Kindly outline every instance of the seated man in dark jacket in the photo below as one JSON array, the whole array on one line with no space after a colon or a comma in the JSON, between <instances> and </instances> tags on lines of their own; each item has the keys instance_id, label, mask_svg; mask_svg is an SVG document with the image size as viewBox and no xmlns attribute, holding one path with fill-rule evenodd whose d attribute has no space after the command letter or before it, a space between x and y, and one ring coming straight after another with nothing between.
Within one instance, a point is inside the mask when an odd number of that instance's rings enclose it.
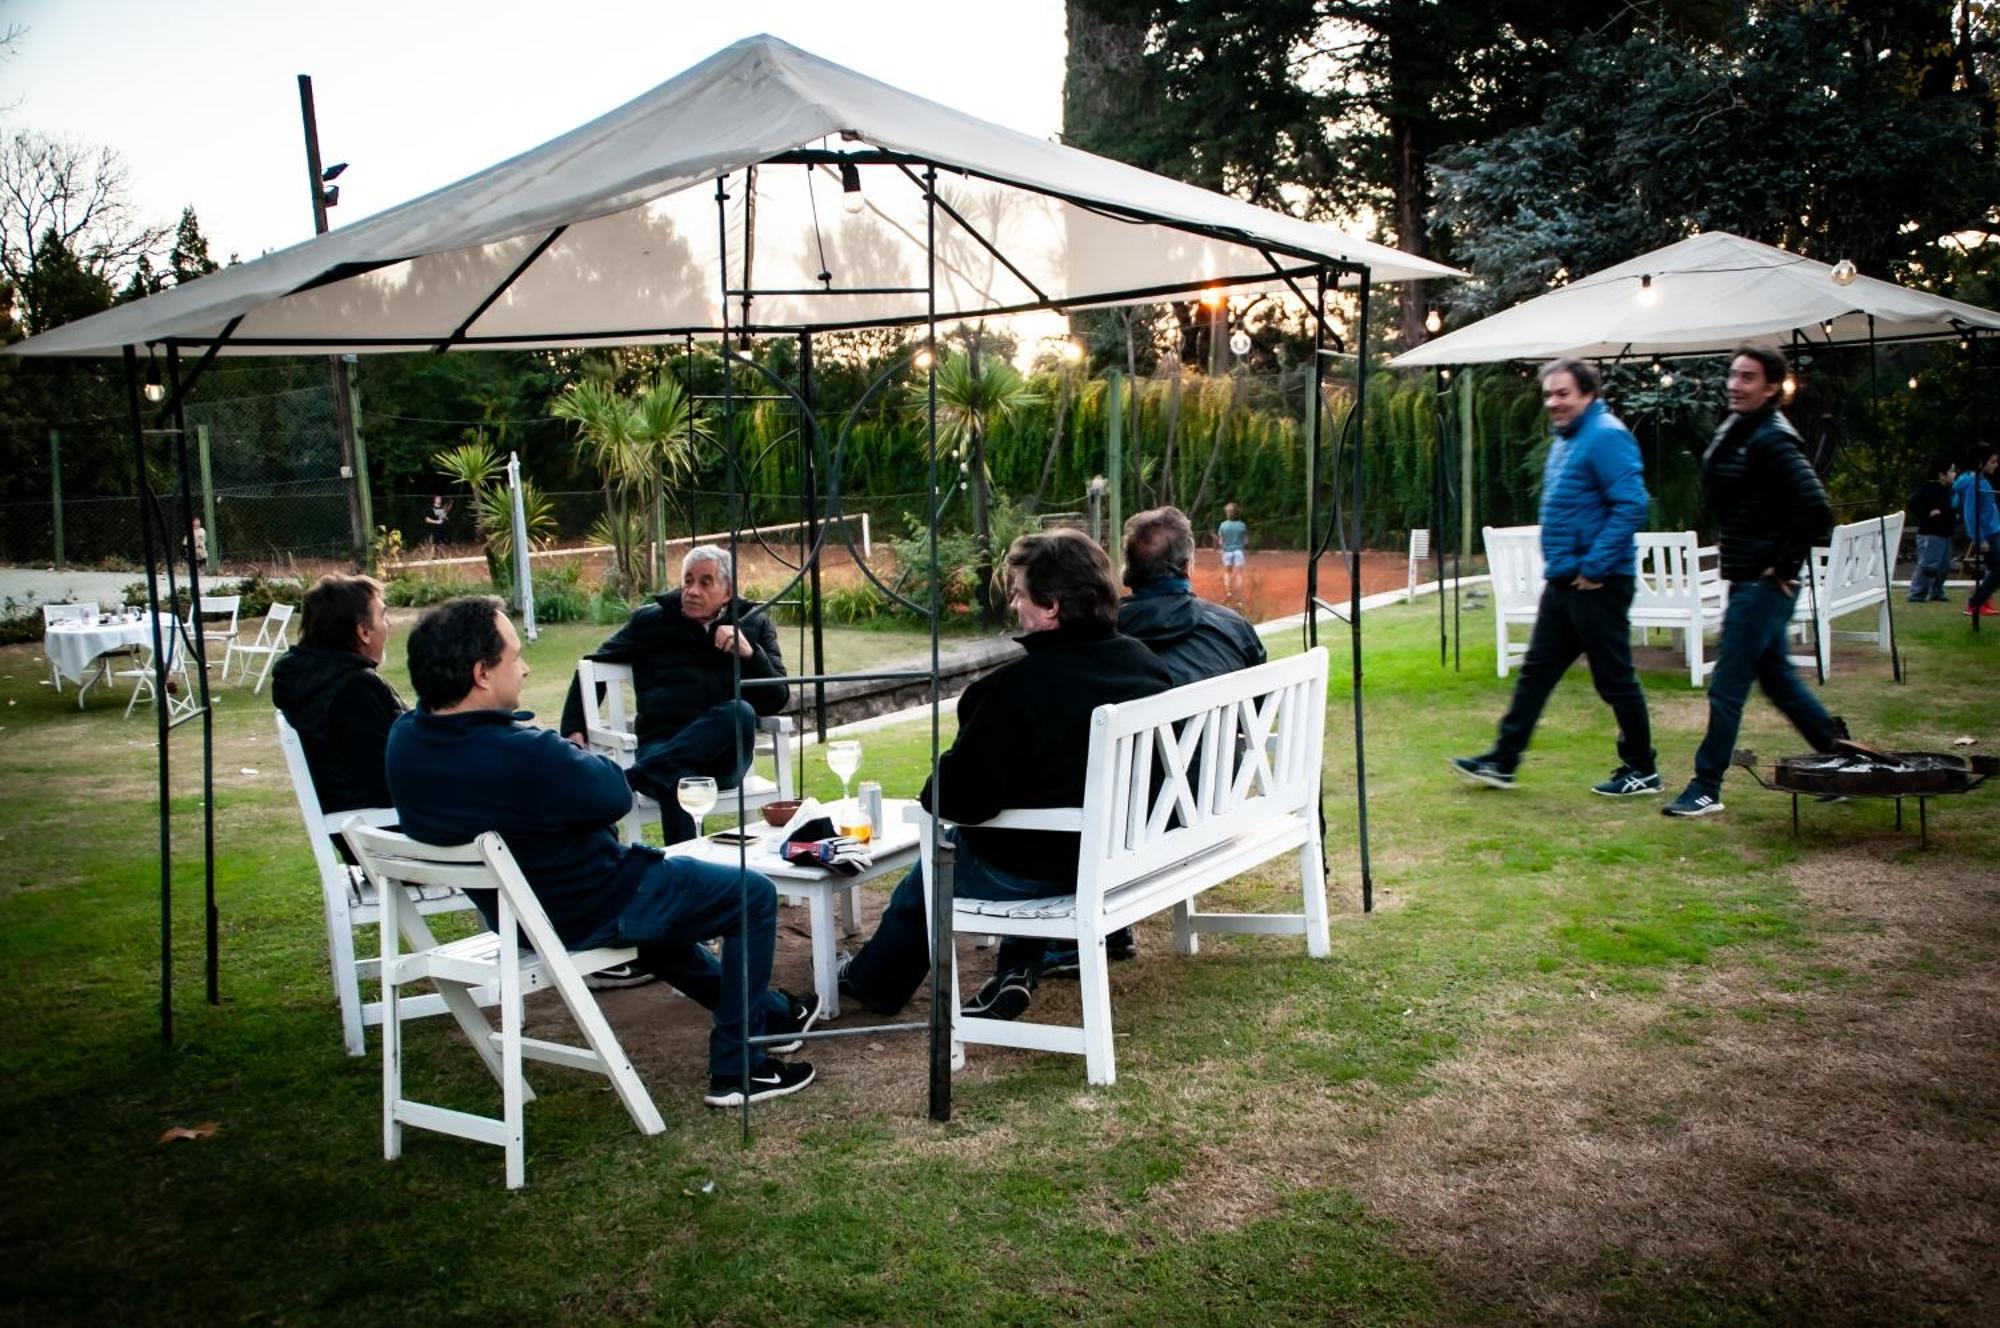
<instances>
[{"instance_id":1,"label":"seated man in dark jacket","mask_svg":"<svg viewBox=\"0 0 2000 1328\"><path fill-rule=\"evenodd\" d=\"M382 761L390 727L407 707L378 671L390 632L379 582L365 576L329 575L321 577L303 597L301 644L279 657L272 671L273 702L298 734L323 814L391 805Z\"/></svg>"},{"instance_id":2,"label":"seated man in dark jacket","mask_svg":"<svg viewBox=\"0 0 2000 1328\"><path fill-rule=\"evenodd\" d=\"M385 761L389 785L403 831L425 844L460 844L488 831L499 831L564 944L573 949L634 945L640 964L715 1013L709 1051L709 1106L741 1105L746 1065L751 1102L795 1092L813 1079L810 1064L774 1060L767 1051L795 1051L800 1041L752 1048L750 1037L804 1032L819 1016L817 996L804 1001L769 988L776 927L776 891L763 876L683 858L668 859L651 847L621 845L613 828L632 803L624 773L613 761L524 721L533 717L516 709L528 670L518 638L496 597L465 597L434 607L410 634L408 664L421 709L407 714L391 730ZM720 963L702 943L721 937ZM485 891L473 897L493 922Z\"/></svg>"},{"instance_id":3,"label":"seated man in dark jacket","mask_svg":"<svg viewBox=\"0 0 2000 1328\"><path fill-rule=\"evenodd\" d=\"M635 762L627 775L632 787L658 800L666 844L694 838L699 829L676 800L677 781L686 776L709 776L723 789L737 788L752 763L757 717L780 714L787 702L785 675L777 634L769 616L734 594L733 561L725 549L706 544L691 549L683 561L682 589L659 596L588 657L632 666L637 701ZM577 742L584 742L585 712L579 684L573 680L563 711L560 730ZM738 674L743 683L741 700L735 699Z\"/></svg>"},{"instance_id":4,"label":"seated man in dark jacket","mask_svg":"<svg viewBox=\"0 0 2000 1328\"><path fill-rule=\"evenodd\" d=\"M1132 592L1119 603L1117 630L1146 644L1161 659L1176 687L1264 663L1267 652L1253 627L1237 612L1195 597L1188 577L1196 544L1189 519L1174 506L1143 511L1127 519L1124 529L1124 581Z\"/></svg>"},{"instance_id":5,"label":"seated man in dark jacket","mask_svg":"<svg viewBox=\"0 0 2000 1328\"><path fill-rule=\"evenodd\" d=\"M1105 553L1080 531L1054 530L1020 537L1006 555L1026 656L969 685L958 701L958 736L938 764L942 791L927 782L920 799L933 813L968 827L956 831L954 892L973 899L1026 899L1074 893L1080 836L1072 833L979 829L976 824L1008 808L1077 807L1083 802L1091 713L1097 706L1156 694L1171 687L1170 674L1148 648L1116 632L1116 592ZM843 989L868 1008L890 1015L901 1009L929 973L930 959L921 867L912 869L894 891L873 937L841 968ZM1025 1012L1040 971L1044 942L1039 938L1007 938L1000 947L994 976L965 1008L970 1015L1010 1019Z\"/></svg>"}]
</instances>

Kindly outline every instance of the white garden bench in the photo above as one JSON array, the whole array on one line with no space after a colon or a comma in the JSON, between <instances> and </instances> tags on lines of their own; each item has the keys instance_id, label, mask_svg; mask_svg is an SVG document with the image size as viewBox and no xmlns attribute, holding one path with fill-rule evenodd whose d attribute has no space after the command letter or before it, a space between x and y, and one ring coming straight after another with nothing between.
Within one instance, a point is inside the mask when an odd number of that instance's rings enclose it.
<instances>
[{"instance_id":1,"label":"white garden bench","mask_svg":"<svg viewBox=\"0 0 2000 1328\"><path fill-rule=\"evenodd\" d=\"M1496 629L1496 664L1498 676L1505 678L1513 664L1526 657L1527 642L1512 642L1509 628L1522 624L1532 629L1545 583L1539 524L1503 528L1483 527L1483 540L1491 576Z\"/></svg>"},{"instance_id":2,"label":"white garden bench","mask_svg":"<svg viewBox=\"0 0 2000 1328\"><path fill-rule=\"evenodd\" d=\"M1695 531L1641 532L1636 535L1636 576L1629 624L1635 631L1670 630L1681 633L1692 687L1700 688L1716 664L1704 654L1704 633L1720 629L1728 591L1720 576L1718 548L1700 545Z\"/></svg>"},{"instance_id":3,"label":"white garden bench","mask_svg":"<svg viewBox=\"0 0 2000 1328\"><path fill-rule=\"evenodd\" d=\"M1897 511L1880 520L1871 518L1836 526L1827 545L1814 548L1808 561L1813 583L1801 588L1790 623L1793 635L1802 639L1810 635L1813 653L1791 657L1798 667L1817 666L1821 677L1830 672L1833 639L1873 641L1881 654L1890 652L1890 581L1904 526L1904 512ZM1871 607L1877 610L1874 630L1833 630L1836 619Z\"/></svg>"},{"instance_id":4,"label":"white garden bench","mask_svg":"<svg viewBox=\"0 0 2000 1328\"><path fill-rule=\"evenodd\" d=\"M614 760L622 768L630 769L636 758L636 696L628 700L634 684L631 665L586 659L580 660L577 671L585 715L586 741L591 749ZM769 757L775 778L765 778L752 771L746 774L741 791L746 815L772 802L794 798L790 738L794 727L788 715L759 718L753 758ZM644 825L660 821L657 801L635 792L633 809L620 821L621 838L636 842ZM726 814L737 808L737 789L718 790L716 810Z\"/></svg>"},{"instance_id":5,"label":"white garden bench","mask_svg":"<svg viewBox=\"0 0 2000 1328\"><path fill-rule=\"evenodd\" d=\"M1079 832L1081 836L1075 894L1024 901L955 900L953 932L1038 937L1077 945L1082 1003L1081 1027L954 1016L952 1060L962 1066L964 1042L1082 1054L1090 1084L1111 1084L1115 1070L1105 939L1110 933L1168 909L1174 910L1177 951L1192 956L1202 932L1303 935L1310 957L1330 955L1319 820L1328 653L1317 647L1307 653L1129 702L1099 706L1092 714L1084 806L1006 810L981 828ZM1302 912L1282 914L1200 912L1195 906L1197 895L1286 853L1297 855ZM913 806L909 816L927 825L921 840L926 880L935 880L927 813ZM960 1007L954 955L951 1000L955 1013Z\"/></svg>"}]
</instances>

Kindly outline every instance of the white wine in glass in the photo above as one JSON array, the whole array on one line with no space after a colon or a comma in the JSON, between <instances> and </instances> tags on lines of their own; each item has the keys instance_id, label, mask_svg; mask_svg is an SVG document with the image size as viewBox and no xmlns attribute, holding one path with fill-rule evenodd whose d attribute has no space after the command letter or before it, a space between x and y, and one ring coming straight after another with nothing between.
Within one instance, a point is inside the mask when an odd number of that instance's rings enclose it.
<instances>
[{"instance_id":1,"label":"white wine in glass","mask_svg":"<svg viewBox=\"0 0 2000 1328\"><path fill-rule=\"evenodd\" d=\"M861 746L857 741L844 740L829 743L826 750L826 758L829 769L842 781L844 801L849 795L849 784L859 768L861 761Z\"/></svg>"},{"instance_id":2,"label":"white wine in glass","mask_svg":"<svg viewBox=\"0 0 2000 1328\"><path fill-rule=\"evenodd\" d=\"M699 833L704 817L713 809L717 801L718 793L716 781L711 777L684 777L679 780L677 788L677 800L681 808L694 820L697 833Z\"/></svg>"}]
</instances>

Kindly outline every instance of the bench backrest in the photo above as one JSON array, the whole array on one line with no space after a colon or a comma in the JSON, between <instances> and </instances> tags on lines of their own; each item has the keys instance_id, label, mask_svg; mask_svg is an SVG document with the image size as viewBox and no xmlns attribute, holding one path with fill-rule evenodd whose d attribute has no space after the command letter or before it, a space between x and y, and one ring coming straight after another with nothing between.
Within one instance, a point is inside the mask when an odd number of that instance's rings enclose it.
<instances>
[{"instance_id":1,"label":"bench backrest","mask_svg":"<svg viewBox=\"0 0 2000 1328\"><path fill-rule=\"evenodd\" d=\"M1901 540L1905 517L1899 510L1880 521L1873 517L1837 526L1824 550L1815 549L1813 561L1820 597L1829 605L1868 603L1887 595L1889 568ZM1889 559L1884 558L1885 525Z\"/></svg>"},{"instance_id":2,"label":"bench backrest","mask_svg":"<svg viewBox=\"0 0 2000 1328\"><path fill-rule=\"evenodd\" d=\"M1545 581L1539 525L1504 527L1483 527L1483 538L1497 607L1503 611L1532 610L1538 605Z\"/></svg>"},{"instance_id":3,"label":"bench backrest","mask_svg":"<svg viewBox=\"0 0 2000 1328\"><path fill-rule=\"evenodd\" d=\"M1191 684L1136 701L1099 706L1092 714L1077 893L1078 910L1094 909L1103 891L1202 853L1260 825L1282 817L1306 816L1317 826L1327 679L1327 651L1320 646L1304 654Z\"/></svg>"},{"instance_id":4,"label":"bench backrest","mask_svg":"<svg viewBox=\"0 0 2000 1328\"><path fill-rule=\"evenodd\" d=\"M579 689L583 701L588 740L595 746L605 741L604 734L631 734L636 716L636 695L632 669L629 664L598 661L586 657L580 660L578 666Z\"/></svg>"},{"instance_id":5,"label":"bench backrest","mask_svg":"<svg viewBox=\"0 0 2000 1328\"><path fill-rule=\"evenodd\" d=\"M1693 531L1641 532L1635 536L1636 570L1633 609L1696 610L1719 593L1719 566L1702 567L1697 533Z\"/></svg>"}]
</instances>

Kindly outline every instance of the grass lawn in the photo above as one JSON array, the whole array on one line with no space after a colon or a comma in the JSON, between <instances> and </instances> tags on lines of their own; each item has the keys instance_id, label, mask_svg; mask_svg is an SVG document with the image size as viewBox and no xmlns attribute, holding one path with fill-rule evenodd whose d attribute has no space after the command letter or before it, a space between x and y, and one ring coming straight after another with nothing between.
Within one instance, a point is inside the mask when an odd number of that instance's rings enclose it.
<instances>
[{"instance_id":1,"label":"grass lawn","mask_svg":"<svg viewBox=\"0 0 2000 1328\"><path fill-rule=\"evenodd\" d=\"M1346 635L1335 624L1326 793L1335 954L1317 963L1278 938L1209 939L1195 960L1173 958L1164 919L1142 928L1140 960L1113 970L1120 1082L1089 1089L1079 1059L974 1048L948 1126L925 1119L923 1048L914 1038L861 1037L816 1046L817 1085L758 1112L747 1148L734 1115L701 1108L700 1011L652 986L604 1002L669 1123L664 1136L640 1138L599 1079L542 1069L528 1114L528 1189L505 1193L498 1150L413 1131L399 1164L381 1161L378 1062L342 1055L314 878L263 698L224 688L215 724L224 1003L201 1003L198 731L174 739L178 1046L158 1046L153 726L105 696L84 712L50 692L36 646L0 649L0 1147L6 1159L0 1321L25 1323L434 1321L829 1323L1975 1322L2000 1315L1992 1232L2000 1129L2000 837L1991 790L1933 805L1931 853L1878 802L1807 808L1795 842L1788 801L1732 775L1725 816L1684 824L1586 791L1614 765L1609 717L1579 668L1554 697L1515 790L1478 789L1448 774L1444 757L1481 751L1505 702L1484 619L1468 618L1463 672L1438 667L1432 606L1370 616L1366 716L1375 914L1361 915ZM1955 606L1900 612L1908 686L1868 647L1842 645L1826 698L1861 737L1940 750L1961 734L2000 744L2000 632L1971 637ZM413 1090L481 1110L498 1098L453 1031L427 1020L407 1037ZM1665 657L1646 679L1670 794L1687 775L1706 704ZM605 630L566 625L531 646L527 706L553 722L573 659ZM928 761L928 723L871 735L863 773L910 792ZM909 651L907 635L834 630L830 664L853 670ZM1741 744L1775 756L1798 746L1769 705L1753 698ZM1281 905L1286 873L1274 868L1217 892L1248 905ZM803 951L788 913L779 980L805 986ZM157 1143L167 1128L210 1121L213 1138ZM1071 1012L1074 990L1050 983L1037 1005ZM812 792L838 784L809 754ZM386 674L408 694L396 642Z\"/></svg>"}]
</instances>

